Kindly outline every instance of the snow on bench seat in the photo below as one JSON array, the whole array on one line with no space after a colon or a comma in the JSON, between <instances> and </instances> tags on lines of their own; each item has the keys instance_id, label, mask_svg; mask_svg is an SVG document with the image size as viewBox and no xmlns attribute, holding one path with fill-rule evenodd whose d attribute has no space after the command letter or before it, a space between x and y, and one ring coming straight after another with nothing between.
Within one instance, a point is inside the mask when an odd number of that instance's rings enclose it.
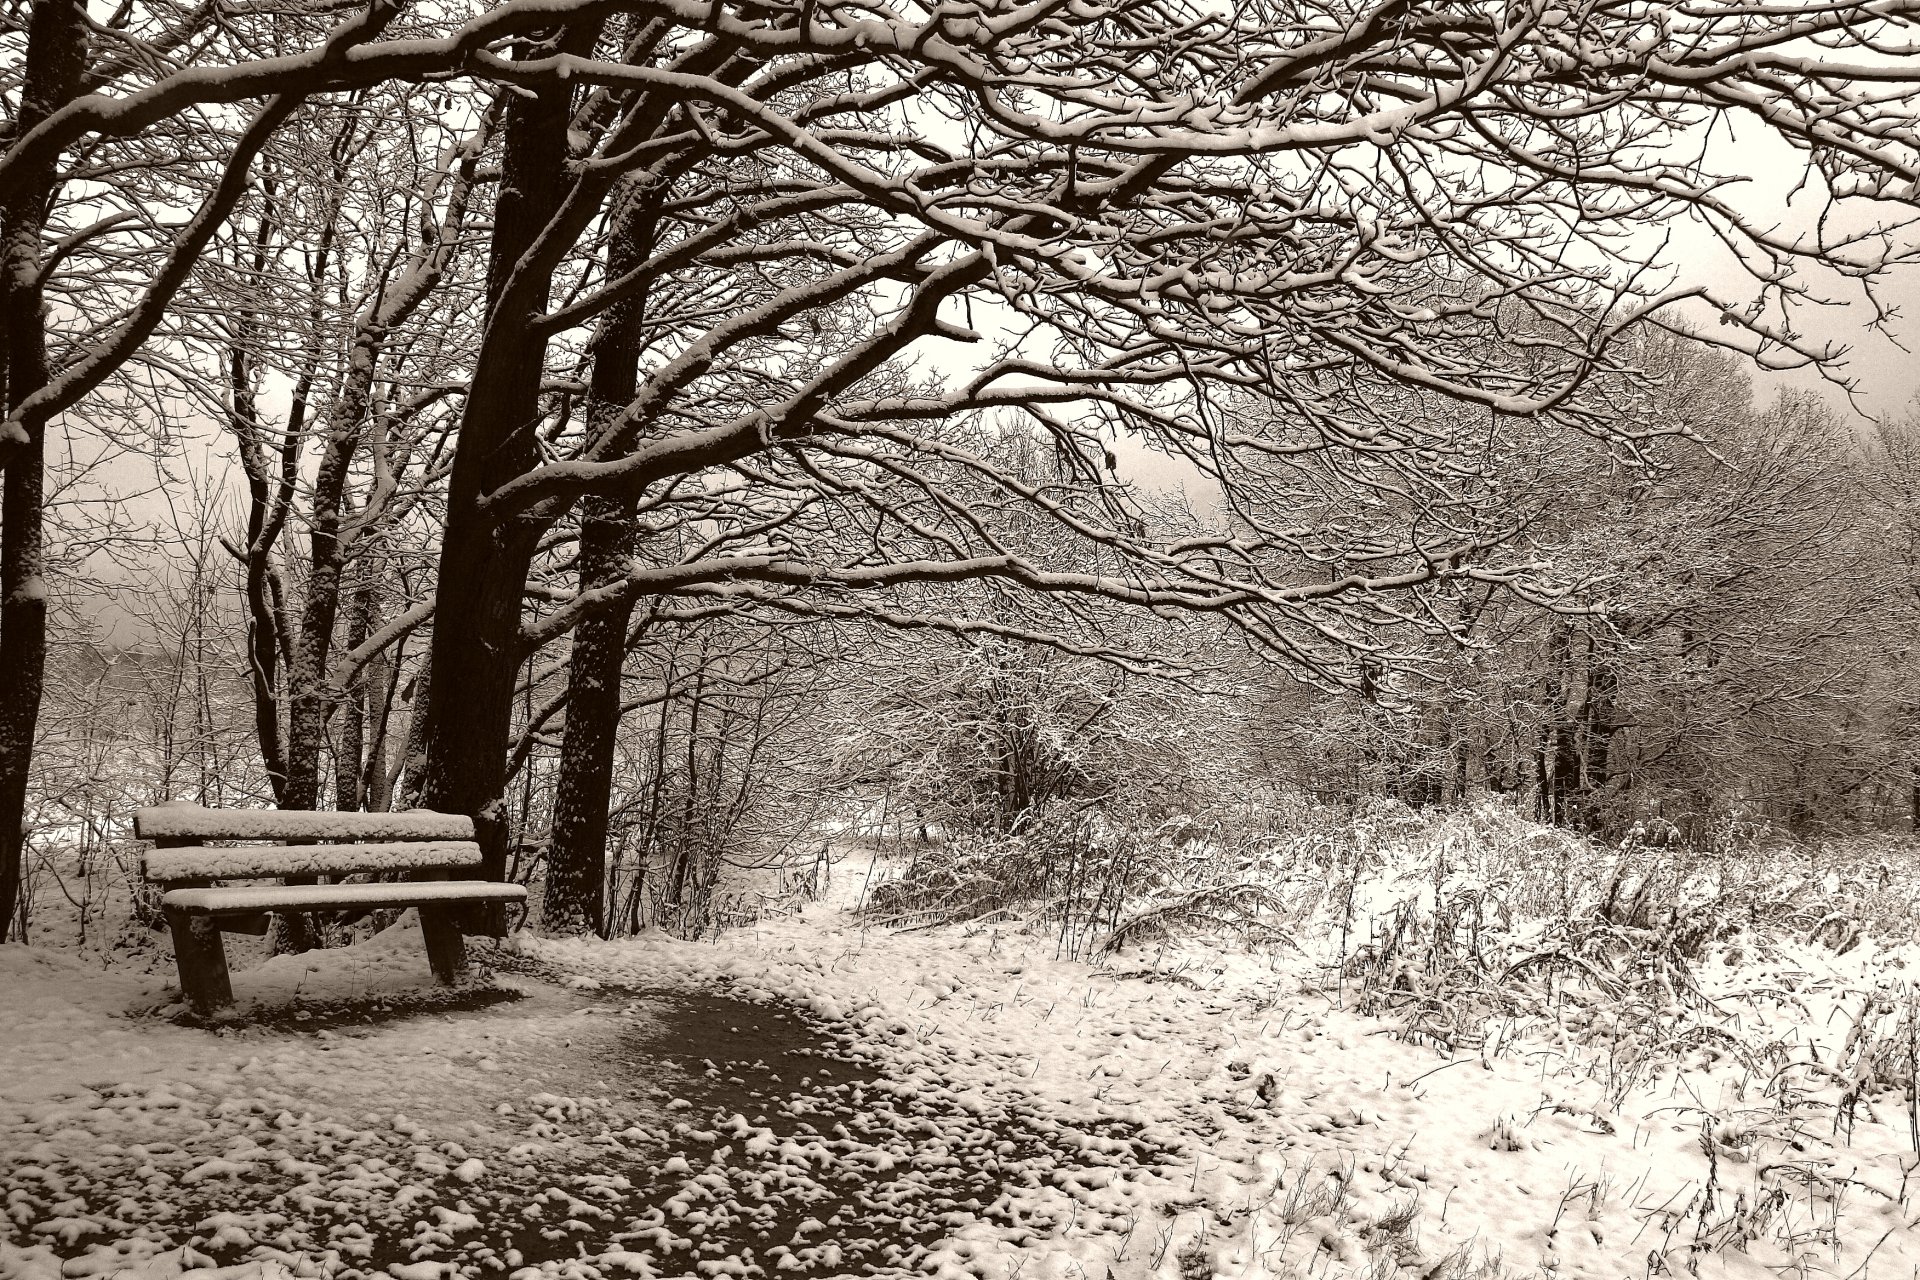
<instances>
[{"instance_id":1,"label":"snow on bench seat","mask_svg":"<svg viewBox=\"0 0 1920 1280\"><path fill-rule=\"evenodd\" d=\"M175 885L159 899L172 939L182 992L195 1013L208 1018L234 1003L222 934L227 931L264 932L268 915L416 907L432 975L443 984L455 984L466 965L463 928L504 929L504 904L525 902L525 888L488 880L446 880L448 870L482 868L484 861L471 818L422 810L393 813L211 809L182 802L136 811L135 835L156 845L142 860L147 881ZM318 876L388 873L411 877L399 883L314 884ZM212 887L208 881L283 878L306 883ZM485 912L462 911L467 904L488 904Z\"/></svg>"},{"instance_id":2,"label":"snow on bench seat","mask_svg":"<svg viewBox=\"0 0 1920 1280\"><path fill-rule=\"evenodd\" d=\"M144 870L147 879L164 883L195 878L208 880L398 872L426 869L479 867L483 858L477 842L439 840L415 842L336 845L243 846L214 848L195 846L155 849L145 853Z\"/></svg>"},{"instance_id":3,"label":"snow on bench seat","mask_svg":"<svg viewBox=\"0 0 1920 1280\"><path fill-rule=\"evenodd\" d=\"M471 817L421 810L386 813L270 810L217 810L183 803L138 809L134 821L136 835L142 840L270 840L461 841L475 838Z\"/></svg>"},{"instance_id":4,"label":"snow on bench seat","mask_svg":"<svg viewBox=\"0 0 1920 1280\"><path fill-rule=\"evenodd\" d=\"M420 881L401 883L254 886L174 889L161 896L163 908L205 915L246 915L279 910L314 911L487 902L519 902L527 896L524 886L486 881Z\"/></svg>"}]
</instances>

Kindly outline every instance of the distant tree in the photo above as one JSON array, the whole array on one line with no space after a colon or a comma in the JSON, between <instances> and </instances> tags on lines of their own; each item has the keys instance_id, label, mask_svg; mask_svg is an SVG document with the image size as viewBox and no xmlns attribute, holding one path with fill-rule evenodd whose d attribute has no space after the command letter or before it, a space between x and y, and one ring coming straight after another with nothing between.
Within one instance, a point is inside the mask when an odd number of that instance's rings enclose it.
<instances>
[{"instance_id":1,"label":"distant tree","mask_svg":"<svg viewBox=\"0 0 1920 1280\"><path fill-rule=\"evenodd\" d=\"M1910 414L1880 424L1868 446L1862 469L1868 519L1874 527L1872 546L1878 559L1876 580L1885 592L1887 630L1876 647L1874 668L1886 674L1899 748L1894 758L1904 760L1907 784L1905 797L1911 829L1920 832L1920 415Z\"/></svg>"},{"instance_id":2,"label":"distant tree","mask_svg":"<svg viewBox=\"0 0 1920 1280\"><path fill-rule=\"evenodd\" d=\"M1112 807L1168 817L1197 807L1200 777L1227 762L1229 745L1218 730L1229 717L1185 681L1127 670L1111 661L989 635L940 643L898 640L881 650L892 655L883 675L862 680L862 706L851 716L855 728L840 742L838 772L848 793L885 801L939 831L1014 832L1046 806Z\"/></svg>"},{"instance_id":3,"label":"distant tree","mask_svg":"<svg viewBox=\"0 0 1920 1280\"><path fill-rule=\"evenodd\" d=\"M1645 442L1629 462L1596 447L1582 451L1516 450L1496 481L1516 512L1535 511L1520 539L1568 585L1546 612L1472 584L1455 584L1455 607L1438 606L1406 648L1411 657L1346 704L1275 693L1268 715L1286 746L1277 759L1297 785L1389 794L1416 804L1447 800L1481 788L1525 796L1544 820L1609 834L1656 813L1698 835L1712 819L1736 812L1800 829L1873 825L1889 774L1907 767L1894 730L1912 630L1888 584L1889 520L1876 516L1849 432L1816 397L1788 393L1763 410L1749 408L1740 371L1683 344L1649 355L1666 376L1648 408L1686 427L1687 438Z\"/></svg>"},{"instance_id":4,"label":"distant tree","mask_svg":"<svg viewBox=\"0 0 1920 1280\"><path fill-rule=\"evenodd\" d=\"M1685 822L1733 809L1773 818L1796 829L1850 823L1851 798L1883 772L1883 736L1869 686L1886 623L1847 432L1829 409L1805 394L1784 394L1763 411L1734 419L1704 438L1714 452L1688 451L1636 493L1621 532L1630 551L1618 564L1614 605L1604 630L1589 628L1565 730L1598 765L1581 782L1588 794L1614 793L1607 806L1626 816L1664 802Z\"/></svg>"},{"instance_id":5,"label":"distant tree","mask_svg":"<svg viewBox=\"0 0 1920 1280\"><path fill-rule=\"evenodd\" d=\"M58 892L73 901L84 945L95 908L124 903L126 886L140 884L138 859L125 856L133 809L176 798L209 805L250 806L272 799L269 784L256 759L249 726L238 598L233 592L220 538L226 495L209 477L181 469L169 475L165 521L143 525L116 522L90 544L69 505L100 515L117 513L111 489L96 482L76 485L69 458L50 459L50 543L69 554L53 565L45 712L40 716L24 834L26 881L16 922L26 937L31 907ZM161 925L157 905L136 891L135 915L144 925Z\"/></svg>"}]
</instances>

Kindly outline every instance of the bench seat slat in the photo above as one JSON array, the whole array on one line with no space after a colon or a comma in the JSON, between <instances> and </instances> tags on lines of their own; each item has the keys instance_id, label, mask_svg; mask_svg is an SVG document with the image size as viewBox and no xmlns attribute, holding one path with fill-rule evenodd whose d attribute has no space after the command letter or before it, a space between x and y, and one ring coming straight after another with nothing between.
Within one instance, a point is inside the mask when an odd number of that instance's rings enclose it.
<instances>
[{"instance_id":1,"label":"bench seat slat","mask_svg":"<svg viewBox=\"0 0 1920 1280\"><path fill-rule=\"evenodd\" d=\"M134 821L136 836L144 840L283 840L309 842L331 840L405 841L412 840L473 840L474 829L471 817L420 810L386 813L262 810L219 810L181 803L136 810Z\"/></svg>"},{"instance_id":2,"label":"bench seat slat","mask_svg":"<svg viewBox=\"0 0 1920 1280\"><path fill-rule=\"evenodd\" d=\"M145 878L162 883L190 879L239 879L466 868L481 866L482 856L477 842L451 840L343 845L248 846L215 848L192 846L149 850L144 856Z\"/></svg>"},{"instance_id":3,"label":"bench seat slat","mask_svg":"<svg viewBox=\"0 0 1920 1280\"><path fill-rule=\"evenodd\" d=\"M276 911L314 911L451 904L470 902L518 902L527 897L524 886L486 881L422 881L416 882L334 885L253 886L176 889L162 895L162 907L182 912L217 916Z\"/></svg>"}]
</instances>

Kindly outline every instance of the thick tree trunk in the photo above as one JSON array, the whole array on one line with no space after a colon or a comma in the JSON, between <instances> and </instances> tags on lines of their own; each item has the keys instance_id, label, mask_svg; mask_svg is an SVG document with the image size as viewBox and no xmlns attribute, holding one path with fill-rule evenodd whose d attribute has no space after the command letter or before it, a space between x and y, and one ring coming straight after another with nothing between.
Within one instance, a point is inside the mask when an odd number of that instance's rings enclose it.
<instances>
[{"instance_id":1,"label":"thick tree trunk","mask_svg":"<svg viewBox=\"0 0 1920 1280\"><path fill-rule=\"evenodd\" d=\"M620 712L627 627L634 604L630 601L584 619L575 632L570 664L566 722L555 798L541 924L550 933L606 932L605 909L607 819ZM634 396L646 299L643 292L612 310L596 339L588 411L590 434L619 412ZM632 549L634 500L594 497L584 503L580 525L579 580L583 592L624 578ZM645 263L653 250L655 219L636 193L623 208L607 270L615 279Z\"/></svg>"},{"instance_id":2,"label":"thick tree trunk","mask_svg":"<svg viewBox=\"0 0 1920 1280\"><path fill-rule=\"evenodd\" d=\"M43 443L39 430L5 472L0 511L0 942L8 938L19 900L23 865L27 782L43 686L46 651L46 584L42 574ZM26 343L15 341L12 352L17 356Z\"/></svg>"},{"instance_id":3,"label":"thick tree trunk","mask_svg":"<svg viewBox=\"0 0 1920 1280\"><path fill-rule=\"evenodd\" d=\"M607 819L620 711L629 604L585 618L575 632L570 665L566 721L556 790L541 927L555 933L604 932ZM583 591L624 577L631 546L633 503L594 497L583 508L580 541L580 583Z\"/></svg>"},{"instance_id":4,"label":"thick tree trunk","mask_svg":"<svg viewBox=\"0 0 1920 1280\"><path fill-rule=\"evenodd\" d=\"M458 437L439 566L419 794L422 806L473 816L484 856L482 875L505 878L508 835L503 791L515 676L520 660L521 605L525 579L545 521L534 519L496 520L481 507L486 495L540 462L536 434L546 344L530 324L547 305L552 273L521 261L558 209L565 190L571 98L569 86L561 83L516 96L506 110L502 170L489 259L488 317ZM567 45L591 41L591 31L570 32Z\"/></svg>"},{"instance_id":5,"label":"thick tree trunk","mask_svg":"<svg viewBox=\"0 0 1920 1280\"><path fill-rule=\"evenodd\" d=\"M47 586L44 576L44 417L26 421L27 444L9 460L0 489L0 942L8 938L20 900L24 844L27 783L45 675ZM55 164L51 162L14 177L0 197L0 417L45 384L47 377L44 293L40 277L42 232L58 179ZM37 0L30 16L25 71L14 132L25 133L79 92L87 60L88 30L85 9L75 0Z\"/></svg>"}]
</instances>

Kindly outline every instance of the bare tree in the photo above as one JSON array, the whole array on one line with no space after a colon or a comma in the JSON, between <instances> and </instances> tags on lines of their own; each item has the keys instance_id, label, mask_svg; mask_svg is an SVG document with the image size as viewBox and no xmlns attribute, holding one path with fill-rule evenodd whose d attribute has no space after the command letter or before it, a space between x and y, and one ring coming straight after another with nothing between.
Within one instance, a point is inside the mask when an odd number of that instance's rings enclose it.
<instances>
[{"instance_id":1,"label":"bare tree","mask_svg":"<svg viewBox=\"0 0 1920 1280\"><path fill-rule=\"evenodd\" d=\"M1636 445L1670 424L1622 420L1602 384L1635 376L1629 332L1694 303L1725 320L1710 335L1778 366L1822 358L1790 324L1807 267L1871 283L1916 174L1912 74L1898 57L1910 5L1849 4L1791 17L1739 3L1703 11L1646 0L1589 4L1256 3L1225 10L1167 0L950 6L506 0L465 19L373 6L328 32L302 18L286 55L188 67L59 107L0 155L0 185L85 138L132 138L198 103L233 106L211 194L113 338L7 412L6 432L70 405L152 332L209 231L239 201L249 160L312 96L456 75L506 89L478 344L467 372L445 518L416 784L422 803L479 816L494 875L504 872L506 750L522 666L589 616L651 596L798 616L881 615L902 626L976 624L929 614L928 584L985 582L1011 597L1214 614L1274 656L1358 688L1379 661L1381 627L1428 613L1449 583L1472 582L1547 597L1565 588L1521 552L1502 496L1478 484L1484 413ZM1715 165L1713 122L1736 115L1807 157L1813 197L1837 213L1803 233L1734 197ZM703 532L586 589L554 533L590 501L683 511ZM649 300L626 403L578 414L579 378L586 333L642 294ZM1140 516L1114 449L1174 458L1231 518L1176 528ZM1662 231L1684 217L1713 230L1752 277L1740 297L1667 278ZM1047 443L1062 464L1048 472L1005 461L998 444L1020 434ZM654 222L644 245L621 248L622 200L643 200ZM1285 499L1315 489L1342 497L1304 524ZM1455 418L1404 412L1412 395L1443 397Z\"/></svg>"},{"instance_id":2,"label":"bare tree","mask_svg":"<svg viewBox=\"0 0 1920 1280\"><path fill-rule=\"evenodd\" d=\"M174 70L183 50L188 59L231 63L260 33L227 28L233 43L202 38L213 21L212 7L159 4L101 25L68 0L38 0L21 22L11 14L0 26L0 43L20 56L1 62L0 243L0 411L0 682L0 907L9 906L18 885L23 807L47 652L44 505L45 436L50 421L92 395L137 357L244 188L245 175L259 149L311 90L288 81L251 118L214 120L191 145L178 133L167 146L150 137L115 145L154 124L171 127L181 112L199 103L245 101L199 87L169 96L158 111L102 128L102 117L156 89L154 79L190 87L207 78L205 66ZM394 12L378 5L341 26L324 33L312 60L324 65L381 31ZM184 221L168 224L153 212L201 197Z\"/></svg>"},{"instance_id":3,"label":"bare tree","mask_svg":"<svg viewBox=\"0 0 1920 1280\"><path fill-rule=\"evenodd\" d=\"M1915 675L1915 663L1920 660L1920 418L1911 415L1880 424L1865 454L1863 476L1869 516L1879 527L1875 547L1879 553L1888 627L1878 652L1888 661L1881 669L1892 677L1892 711L1907 774L1907 803L1910 828L1920 832L1920 678Z\"/></svg>"},{"instance_id":4,"label":"bare tree","mask_svg":"<svg viewBox=\"0 0 1920 1280\"><path fill-rule=\"evenodd\" d=\"M1899 74L1862 65L1859 102L1833 101L1832 50L1814 54L1733 14L1655 24L1657 5L1421 15L1396 9L1202 14L1154 4L1069 15L983 9L963 17L773 10L712 15L661 8L633 40L607 41L577 22L489 70L524 89L518 127L545 141L517 152L509 120L505 188L535 202L499 218L491 311L453 480L433 648L433 697L421 792L430 804L480 812L496 804L521 590L543 530L585 496L633 497L701 475L758 492L784 487L791 514L745 499L703 552L540 612L526 639L543 642L626 595L720 594L801 608L921 581L994 578L1032 591L1219 612L1283 656L1341 672L1388 591L1455 578L1516 581L1497 499L1475 501L1453 482L1472 468L1459 436L1416 431L1392 411L1402 386L1625 439L1658 426L1620 422L1584 387L1617 364L1615 340L1635 322L1700 291L1651 288L1624 235L1688 209L1741 246L1766 281L1805 262L1876 266L1874 242L1790 237L1726 202L1702 154L1675 163L1695 124L1763 97L1776 132L1819 162L1831 198L1875 198L1910 172L1908 130L1868 100L1896 91ZM542 350L640 289L677 292L626 409L589 428L538 432ZM1299 530L1260 496L1277 465L1337 455L1382 469L1405 491L1412 519L1396 543L1341 546L1338 529ZM1244 533L1162 542L1132 531L1098 467L1113 433L1177 454L1219 486ZM550 286L623 181L646 188L666 215L649 262L621 272L586 264L603 282L550 309ZM1094 475L1059 493L956 442L954 426L983 411L1019 411ZM977 516L983 502L1018 505L1109 556L1100 573L1050 567L1043 540L1014 547ZM890 532L853 559L801 537L827 508ZM1775 362L1813 358L1784 328L1729 308L1730 329ZM1211 410L1223 386L1246 387L1274 406L1265 420L1223 422ZM946 377L908 363L942 340L991 347ZM1872 36L1847 19L1811 19L1800 34L1865 49ZM979 487L962 500L928 474L942 465ZM916 127L937 112L964 122L961 135ZM1526 177L1490 193L1477 165ZM1819 83L1817 112L1781 89Z\"/></svg>"},{"instance_id":5,"label":"bare tree","mask_svg":"<svg viewBox=\"0 0 1920 1280\"><path fill-rule=\"evenodd\" d=\"M1818 399L1794 393L1754 410L1739 370L1686 344L1648 352L1648 367L1664 370L1651 408L1687 429L1687 437L1646 443L1628 463L1599 448L1557 451L1544 439L1510 451L1493 480L1516 513L1532 510L1523 541L1573 586L1552 611L1535 610L1471 584L1457 584L1454 608L1437 608L1427 639L1356 706L1277 693L1271 721L1288 776L1315 774L1335 791L1389 794L1417 805L1456 798L1480 787L1527 797L1543 820L1613 835L1652 815L1673 820L1690 839L1733 812L1798 828L1881 825L1889 779L1907 768L1895 731L1905 664L1895 657L1912 644L1912 618L1900 618L1887 571L1900 560L1885 506L1876 511L1848 431Z\"/></svg>"},{"instance_id":6,"label":"bare tree","mask_svg":"<svg viewBox=\"0 0 1920 1280\"><path fill-rule=\"evenodd\" d=\"M374 791L386 792L385 763L366 768L368 718L385 723L391 672L385 650L426 617L420 610L390 630L382 613L391 588L384 567L396 538L444 473L447 350L457 346L462 289L441 287L458 251L489 118L437 148L396 148L380 135L391 103L385 94L361 94L351 102L304 112L270 149L234 232L210 249L195 313L212 321L174 327L177 340L215 356L222 374L196 380L202 400L232 433L247 488L246 532L230 549L242 567L260 748L282 808L314 808L321 802L330 725L342 705L351 742L334 743L338 792L356 807ZM275 424L262 410L261 384L272 375L290 387L285 423Z\"/></svg>"},{"instance_id":7,"label":"bare tree","mask_svg":"<svg viewBox=\"0 0 1920 1280\"><path fill-rule=\"evenodd\" d=\"M44 387L50 375L45 329L44 232L59 179L54 155L19 167L0 188L0 401L11 429L0 434L0 451L10 456L0 491L0 942L6 939L20 889L24 814L29 769L45 671L47 587L43 574L45 420L12 425L12 410ZM80 0L40 0L31 10L18 102L3 136L10 142L38 126L80 94L88 61L88 21Z\"/></svg>"}]
</instances>

